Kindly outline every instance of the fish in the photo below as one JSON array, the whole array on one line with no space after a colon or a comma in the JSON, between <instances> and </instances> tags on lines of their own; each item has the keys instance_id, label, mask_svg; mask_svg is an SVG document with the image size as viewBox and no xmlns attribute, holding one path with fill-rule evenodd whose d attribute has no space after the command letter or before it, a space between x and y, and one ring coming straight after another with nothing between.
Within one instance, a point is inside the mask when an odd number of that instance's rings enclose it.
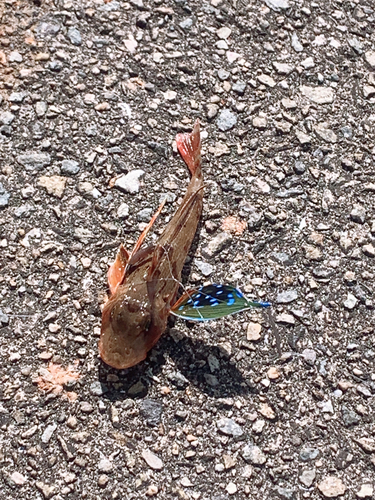
<instances>
[{"instance_id":1,"label":"fish","mask_svg":"<svg viewBox=\"0 0 375 500\"><path fill-rule=\"evenodd\" d=\"M187 291L186 291L174 305L171 310L171 314L184 319L192 321L208 321L213 319L217 319L252 308L268 308L272 304L268 302L253 301L245 297L241 290L230 285L216 284L211 284Z\"/></svg>"},{"instance_id":2,"label":"fish","mask_svg":"<svg viewBox=\"0 0 375 500\"><path fill-rule=\"evenodd\" d=\"M195 235L202 212L204 189L201 154L200 124L197 120L191 133L177 134L176 141L178 150L190 172L191 179L182 202L161 235L157 242L146 247L141 246L164 205L165 199L161 204L140 236L131 253L121 244L114 261L108 271L108 286L111 294L102 311L101 333L99 343L99 352L102 360L107 364L117 369L129 368L143 361L166 329L168 317L177 297L183 266Z\"/></svg>"}]
</instances>

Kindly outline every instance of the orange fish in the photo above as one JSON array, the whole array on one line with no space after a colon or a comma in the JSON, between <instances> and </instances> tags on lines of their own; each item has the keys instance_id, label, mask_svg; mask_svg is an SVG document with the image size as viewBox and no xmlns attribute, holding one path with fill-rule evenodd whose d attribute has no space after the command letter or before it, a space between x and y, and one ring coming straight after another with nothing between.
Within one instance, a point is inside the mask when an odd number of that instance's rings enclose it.
<instances>
[{"instance_id":1,"label":"orange fish","mask_svg":"<svg viewBox=\"0 0 375 500\"><path fill-rule=\"evenodd\" d=\"M176 140L178 149L191 173L191 180L183 201L157 242L150 246L141 249L144 239L164 206L165 200L161 204L130 253L121 245L118 251L115 261L110 267L108 273L108 280L111 296L103 308L101 334L99 345L99 352L103 361L114 368L123 369L133 366L145 359L148 351L154 346L166 328L168 315L176 299L183 266L195 234L202 210L203 200L203 179L201 165L201 147L199 122L197 120L191 133L177 135Z\"/></svg>"}]
</instances>

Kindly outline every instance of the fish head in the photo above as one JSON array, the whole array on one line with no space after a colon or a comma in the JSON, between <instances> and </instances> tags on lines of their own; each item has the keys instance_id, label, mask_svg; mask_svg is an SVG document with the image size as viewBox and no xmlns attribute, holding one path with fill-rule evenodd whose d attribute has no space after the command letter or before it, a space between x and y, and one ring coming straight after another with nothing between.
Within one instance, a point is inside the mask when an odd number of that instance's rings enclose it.
<instances>
[{"instance_id":1,"label":"fish head","mask_svg":"<svg viewBox=\"0 0 375 500\"><path fill-rule=\"evenodd\" d=\"M155 334L155 326L152 321L151 306L147 299L142 300L128 293L115 293L106 304L103 310L102 319L101 335L99 343L99 350L101 357L105 363L115 368L120 369L131 367L145 359L148 351L157 340L160 335L153 341ZM143 296L137 293L138 297Z\"/></svg>"}]
</instances>

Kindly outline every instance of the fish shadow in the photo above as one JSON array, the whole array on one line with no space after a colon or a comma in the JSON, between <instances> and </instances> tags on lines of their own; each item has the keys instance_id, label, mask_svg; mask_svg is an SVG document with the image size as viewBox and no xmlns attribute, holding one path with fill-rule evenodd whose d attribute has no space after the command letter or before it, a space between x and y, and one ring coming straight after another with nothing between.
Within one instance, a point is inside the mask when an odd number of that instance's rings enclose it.
<instances>
[{"instance_id":1,"label":"fish shadow","mask_svg":"<svg viewBox=\"0 0 375 500\"><path fill-rule=\"evenodd\" d=\"M165 371L168 386L183 392L191 384L210 397L219 398L225 398L237 395L244 395L254 391L225 351L218 346L209 344L201 339L192 338L183 334L177 328L167 331L159 341L156 347L150 351L148 358L134 367L124 370L116 370L101 362L99 366L99 380L103 389L103 397L112 401L123 400L129 398L144 398L155 384L159 386L166 385L158 379L158 374ZM174 366L163 369L168 357L173 361ZM169 332L173 332L173 337Z\"/></svg>"}]
</instances>

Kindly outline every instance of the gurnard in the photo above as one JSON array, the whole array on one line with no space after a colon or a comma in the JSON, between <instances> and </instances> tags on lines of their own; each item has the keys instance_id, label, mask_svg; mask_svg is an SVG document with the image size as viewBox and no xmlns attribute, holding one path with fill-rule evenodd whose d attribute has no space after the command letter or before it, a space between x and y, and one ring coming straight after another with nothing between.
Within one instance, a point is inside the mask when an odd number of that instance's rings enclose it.
<instances>
[{"instance_id":1,"label":"gurnard","mask_svg":"<svg viewBox=\"0 0 375 500\"><path fill-rule=\"evenodd\" d=\"M202 210L204 185L201 164L201 147L199 122L197 120L191 133L177 135L176 140L178 149L191 174L191 180L184 198L182 202L157 242L142 249L142 244L148 232L162 209L164 201L160 206L141 235L130 254L121 244L114 262L110 267L108 273L108 282L111 295L104 307L102 314L101 336L99 343L99 352L103 361L114 368L123 369L133 366L145 359L148 352L156 343L166 328L167 320L177 296L183 266L195 234Z\"/></svg>"}]
</instances>

